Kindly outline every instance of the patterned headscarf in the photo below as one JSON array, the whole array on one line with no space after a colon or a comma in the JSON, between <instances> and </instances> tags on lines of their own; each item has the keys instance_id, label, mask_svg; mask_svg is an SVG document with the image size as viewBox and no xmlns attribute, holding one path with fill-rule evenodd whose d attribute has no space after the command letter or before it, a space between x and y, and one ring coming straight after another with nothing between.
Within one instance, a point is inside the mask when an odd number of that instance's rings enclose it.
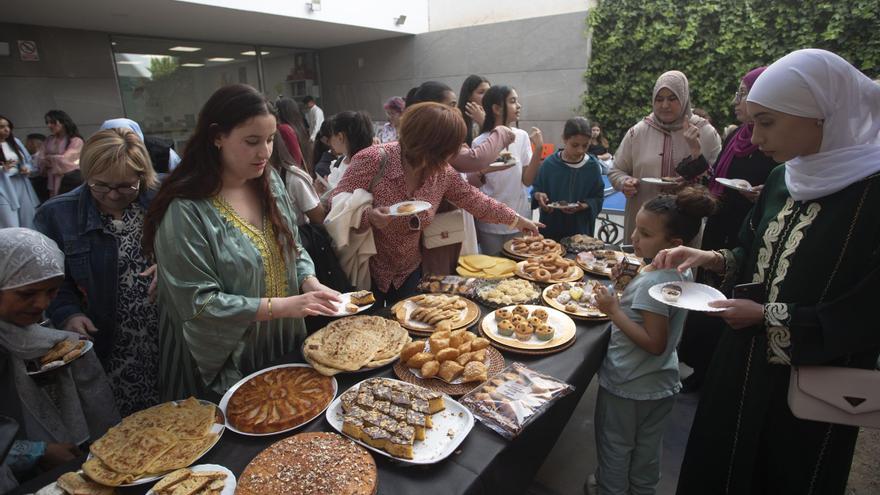
<instances>
[{"instance_id":1,"label":"patterned headscarf","mask_svg":"<svg viewBox=\"0 0 880 495\"><path fill-rule=\"evenodd\" d=\"M0 230L0 257L4 258L4 262L0 267L0 290L13 289L64 275L64 253L58 249L56 242L36 231L23 228L6 228Z\"/></svg>"}]
</instances>

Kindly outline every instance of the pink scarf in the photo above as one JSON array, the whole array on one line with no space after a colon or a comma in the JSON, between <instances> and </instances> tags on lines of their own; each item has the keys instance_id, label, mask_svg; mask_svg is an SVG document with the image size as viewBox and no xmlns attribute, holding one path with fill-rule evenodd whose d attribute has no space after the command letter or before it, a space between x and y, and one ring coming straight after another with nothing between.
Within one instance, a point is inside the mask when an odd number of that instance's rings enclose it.
<instances>
[{"instance_id":1,"label":"pink scarf","mask_svg":"<svg viewBox=\"0 0 880 495\"><path fill-rule=\"evenodd\" d=\"M750 155L758 149L758 146L751 143L753 123L749 122L739 127L724 149L716 162L712 175L713 179L710 183L710 190L715 196L721 196L726 188L714 180L714 178L728 178L727 176L729 169L734 157L740 158ZM765 67L759 67L746 74L741 80L750 91L758 76L767 68Z\"/></svg>"}]
</instances>

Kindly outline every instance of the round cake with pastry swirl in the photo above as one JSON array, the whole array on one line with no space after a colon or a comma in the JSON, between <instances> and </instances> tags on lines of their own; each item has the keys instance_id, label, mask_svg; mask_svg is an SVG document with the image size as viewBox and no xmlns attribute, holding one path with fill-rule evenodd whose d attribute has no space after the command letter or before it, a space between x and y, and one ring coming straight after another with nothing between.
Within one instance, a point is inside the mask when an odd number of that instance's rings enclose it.
<instances>
[{"instance_id":1,"label":"round cake with pastry swirl","mask_svg":"<svg viewBox=\"0 0 880 495\"><path fill-rule=\"evenodd\" d=\"M273 369L253 377L239 387L230 398L226 411L228 422L241 432L261 434L278 432L296 427L318 415L334 398L335 392L332 378L324 376L310 367L298 366Z\"/></svg>"}]
</instances>

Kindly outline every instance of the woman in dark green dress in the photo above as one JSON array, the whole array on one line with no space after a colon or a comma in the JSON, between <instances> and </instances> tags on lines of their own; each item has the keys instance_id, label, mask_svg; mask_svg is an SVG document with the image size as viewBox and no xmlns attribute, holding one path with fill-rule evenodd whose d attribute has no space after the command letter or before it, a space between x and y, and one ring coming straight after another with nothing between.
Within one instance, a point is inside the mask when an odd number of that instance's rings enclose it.
<instances>
[{"instance_id":1,"label":"woman in dark green dress","mask_svg":"<svg viewBox=\"0 0 880 495\"><path fill-rule=\"evenodd\" d=\"M836 54L808 48L794 52L773 63L757 80L748 97L748 110L755 122L752 142L785 166L774 169L741 231L739 246L732 250L703 251L682 247L660 253L653 262L659 269L699 267L724 274L725 282L760 284L760 302L737 298L712 304L727 309L719 314L728 324L706 377L679 479L678 494L843 494L859 428L796 418L787 403L791 365L823 365L873 369L880 351L880 333L872 322L880 278L880 111L880 87Z\"/></svg>"}]
</instances>

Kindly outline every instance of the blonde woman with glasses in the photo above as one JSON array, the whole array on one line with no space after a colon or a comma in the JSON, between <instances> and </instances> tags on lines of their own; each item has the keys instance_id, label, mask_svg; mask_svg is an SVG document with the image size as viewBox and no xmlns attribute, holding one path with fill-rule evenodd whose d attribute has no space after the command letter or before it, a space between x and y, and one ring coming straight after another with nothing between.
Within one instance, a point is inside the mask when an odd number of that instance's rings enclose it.
<instances>
[{"instance_id":1,"label":"blonde woman with glasses","mask_svg":"<svg viewBox=\"0 0 880 495\"><path fill-rule=\"evenodd\" d=\"M124 417L158 402L158 312L154 301L155 269L141 251L141 240L145 214L158 184L148 153L138 135L128 128L101 130L89 138L83 149L80 162L84 184L69 192L53 198L38 209L35 221L36 228L55 241L65 251L65 280L46 313L57 327L74 332L94 341L96 351L110 380L117 406Z\"/></svg>"}]
</instances>

